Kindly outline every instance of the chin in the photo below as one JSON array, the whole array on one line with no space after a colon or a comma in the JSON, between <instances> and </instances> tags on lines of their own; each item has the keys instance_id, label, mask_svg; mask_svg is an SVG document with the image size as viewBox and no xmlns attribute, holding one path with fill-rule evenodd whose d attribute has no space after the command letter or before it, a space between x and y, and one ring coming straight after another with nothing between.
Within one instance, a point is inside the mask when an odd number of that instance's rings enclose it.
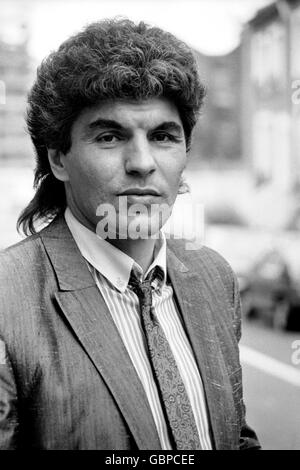
<instances>
[{"instance_id":1,"label":"chin","mask_svg":"<svg viewBox=\"0 0 300 470\"><path fill-rule=\"evenodd\" d=\"M147 216L141 215L143 216L128 217L127 231L127 235L128 239L133 240L150 239L155 238L159 238L159 233L161 226L158 220L153 220L153 218Z\"/></svg>"}]
</instances>

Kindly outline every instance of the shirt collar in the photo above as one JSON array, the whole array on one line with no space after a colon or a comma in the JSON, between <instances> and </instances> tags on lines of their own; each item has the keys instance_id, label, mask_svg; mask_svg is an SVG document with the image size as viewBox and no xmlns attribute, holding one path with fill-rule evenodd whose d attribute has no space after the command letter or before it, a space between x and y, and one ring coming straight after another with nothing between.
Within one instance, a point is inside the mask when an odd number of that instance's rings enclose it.
<instances>
[{"instance_id":1,"label":"shirt collar","mask_svg":"<svg viewBox=\"0 0 300 470\"><path fill-rule=\"evenodd\" d=\"M83 257L98 271L113 284L113 286L121 292L124 292L127 287L133 265L138 272L143 276L142 268L129 256L102 238L79 222L68 207L65 212L65 219L69 229ZM166 282L166 241L164 233L160 231L160 236L155 247L154 260L145 274L145 276L156 266L160 266L164 274L162 285Z\"/></svg>"}]
</instances>

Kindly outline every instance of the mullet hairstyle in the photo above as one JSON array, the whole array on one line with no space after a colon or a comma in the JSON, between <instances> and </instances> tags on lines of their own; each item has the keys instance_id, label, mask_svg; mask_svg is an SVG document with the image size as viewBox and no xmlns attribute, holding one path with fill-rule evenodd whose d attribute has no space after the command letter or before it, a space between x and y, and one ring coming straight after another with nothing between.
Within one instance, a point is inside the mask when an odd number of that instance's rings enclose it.
<instances>
[{"instance_id":1,"label":"mullet hairstyle","mask_svg":"<svg viewBox=\"0 0 300 470\"><path fill-rule=\"evenodd\" d=\"M27 235L37 232L34 226L36 221L43 222L50 221L65 210L66 202L64 183L54 177L48 159L48 149L53 148L65 154L71 149L71 129L75 121L83 110L103 100L145 100L155 97L167 97L177 106L184 127L187 151L190 147L192 130L197 120L205 93L205 89L199 78L196 63L190 48L171 34L155 27L150 27L142 22L138 24L126 19L113 19L96 22L89 25L81 32L71 37L62 44L57 51L51 53L41 64L37 71L36 80L29 94L26 121L35 150L36 164L34 179L35 196L22 212L17 223L17 228Z\"/></svg>"}]
</instances>

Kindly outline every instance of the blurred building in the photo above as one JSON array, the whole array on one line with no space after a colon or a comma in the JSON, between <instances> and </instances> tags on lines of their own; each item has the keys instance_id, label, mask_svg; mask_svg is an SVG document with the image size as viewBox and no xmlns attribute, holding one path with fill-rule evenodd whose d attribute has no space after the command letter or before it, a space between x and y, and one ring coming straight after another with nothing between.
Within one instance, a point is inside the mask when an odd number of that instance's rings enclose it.
<instances>
[{"instance_id":1,"label":"blurred building","mask_svg":"<svg viewBox=\"0 0 300 470\"><path fill-rule=\"evenodd\" d=\"M254 18L248 22L243 32L241 43L242 71L242 136L243 154L256 183L257 191L261 193L262 199L264 193L269 202L273 201L273 210L285 211L288 206L292 212L296 206L300 180L300 92L296 92L300 85L300 0L278 0L257 12Z\"/></svg>"},{"instance_id":2,"label":"blurred building","mask_svg":"<svg viewBox=\"0 0 300 470\"><path fill-rule=\"evenodd\" d=\"M197 126L194 133L194 139L193 150L195 159L208 162L213 165L220 166L224 164L235 164L241 159L241 141L240 120L241 106L241 78L240 55L240 49L239 47L228 54L219 56L208 56L195 51L200 75L206 86L207 92L203 113Z\"/></svg>"},{"instance_id":3,"label":"blurred building","mask_svg":"<svg viewBox=\"0 0 300 470\"><path fill-rule=\"evenodd\" d=\"M0 75L1 89L0 114L0 159L2 162L7 161L11 162L12 159L19 159L22 161L30 156L30 140L25 130L25 124L24 117L26 106L26 97L32 78L32 72L31 61L27 51L28 37L28 23L30 6L21 2L4 2L0 14Z\"/></svg>"}]
</instances>

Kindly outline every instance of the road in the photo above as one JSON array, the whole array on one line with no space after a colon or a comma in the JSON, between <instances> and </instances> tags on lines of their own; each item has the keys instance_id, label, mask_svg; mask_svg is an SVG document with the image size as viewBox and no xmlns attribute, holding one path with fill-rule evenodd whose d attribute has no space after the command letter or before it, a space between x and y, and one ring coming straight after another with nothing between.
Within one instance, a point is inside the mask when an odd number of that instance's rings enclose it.
<instances>
[{"instance_id":1,"label":"road","mask_svg":"<svg viewBox=\"0 0 300 470\"><path fill-rule=\"evenodd\" d=\"M247 410L247 423L255 429L265 450L273 449L292 450L300 450L300 365L293 365L292 355L295 351L291 345L296 341L300 341L300 332L277 332L259 324L244 322L241 344L241 356L243 369L244 397Z\"/></svg>"}]
</instances>

